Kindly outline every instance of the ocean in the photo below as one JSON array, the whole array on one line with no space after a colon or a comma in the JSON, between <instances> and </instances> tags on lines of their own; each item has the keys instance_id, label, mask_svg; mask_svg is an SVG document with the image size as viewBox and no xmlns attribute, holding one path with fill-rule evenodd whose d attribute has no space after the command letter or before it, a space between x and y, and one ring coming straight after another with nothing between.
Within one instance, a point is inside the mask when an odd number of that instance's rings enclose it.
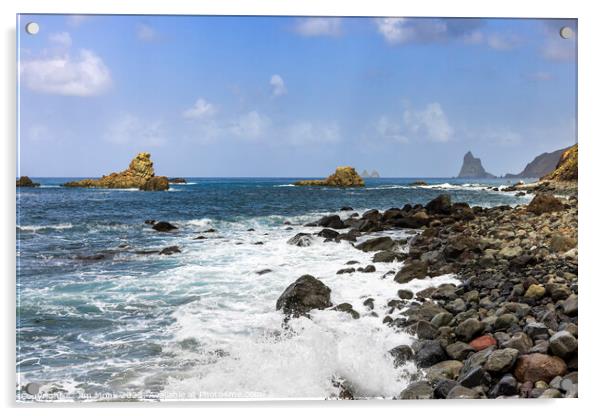
<instances>
[{"instance_id":1,"label":"ocean","mask_svg":"<svg viewBox=\"0 0 602 416\"><path fill-rule=\"evenodd\" d=\"M59 185L75 178L34 178L40 188L17 188L17 358L18 400L29 400L28 395L20 393L20 386L36 382L47 400L111 400L138 399L179 400L245 398L328 398L338 394L332 380L346 380L361 397L392 398L408 384L417 370L412 363L395 369L389 349L412 342L412 337L382 323L389 300L396 298L398 289L416 290L458 280L452 275L438 276L401 285L382 275L400 264L375 263L376 273L335 274L350 260L369 265L373 254L354 249L349 242L333 243L316 237L310 247L296 247L286 241L299 232L316 233L319 229L302 225L334 212L344 219L353 211L339 211L345 205L359 213L374 208L381 210L427 202L443 192L451 194L452 200L486 207L529 203L531 196L492 191L489 187L508 185L508 180L427 179L428 186L413 186L414 179L366 179L366 188L350 189L294 187L291 178L187 178L188 184L173 184L168 192L63 188ZM333 304L348 302L362 315L356 321L348 313L329 310L313 311L312 319L298 318L283 326L283 314L274 307L279 296L288 285L306 273L317 277L332 289ZM171 233L155 232L144 220L166 220L179 228ZM394 230L371 234L409 237L413 231ZM162 255L152 252L170 246L179 246L181 253ZM369 297L374 299L376 318L362 303Z\"/></svg>"}]
</instances>

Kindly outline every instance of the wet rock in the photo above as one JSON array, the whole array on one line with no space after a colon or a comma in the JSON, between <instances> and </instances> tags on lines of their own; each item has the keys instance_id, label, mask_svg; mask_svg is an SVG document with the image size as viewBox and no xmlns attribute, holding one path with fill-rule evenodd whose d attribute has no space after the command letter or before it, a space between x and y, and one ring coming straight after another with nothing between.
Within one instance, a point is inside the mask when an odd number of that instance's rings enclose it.
<instances>
[{"instance_id":1,"label":"wet rock","mask_svg":"<svg viewBox=\"0 0 602 416\"><path fill-rule=\"evenodd\" d=\"M346 226L338 215L329 215L331 216L326 216L321 218L316 225L328 228L337 229L341 229L346 228Z\"/></svg>"},{"instance_id":2,"label":"wet rock","mask_svg":"<svg viewBox=\"0 0 602 416\"><path fill-rule=\"evenodd\" d=\"M397 294L400 299L412 299L414 295L412 291L404 289L399 289L401 290L398 290Z\"/></svg>"},{"instance_id":3,"label":"wet rock","mask_svg":"<svg viewBox=\"0 0 602 416\"><path fill-rule=\"evenodd\" d=\"M170 255L178 253L181 253L181 249L177 246L170 246L165 248L164 248L158 253L161 255Z\"/></svg>"},{"instance_id":4,"label":"wet rock","mask_svg":"<svg viewBox=\"0 0 602 416\"><path fill-rule=\"evenodd\" d=\"M406 253L401 253L390 251L381 251L374 254L372 261L375 263L380 262L385 262L387 263L396 261L400 262L406 259L407 257Z\"/></svg>"},{"instance_id":5,"label":"wet rock","mask_svg":"<svg viewBox=\"0 0 602 416\"><path fill-rule=\"evenodd\" d=\"M484 369L491 372L495 372L499 373L504 372L511 370L519 354L518 350L510 348L503 348L505 349L496 350L491 353L488 358L485 364Z\"/></svg>"},{"instance_id":6,"label":"wet rock","mask_svg":"<svg viewBox=\"0 0 602 416\"><path fill-rule=\"evenodd\" d=\"M160 221L155 223L152 227L155 231L164 232L168 232L179 228L168 222L164 221Z\"/></svg>"},{"instance_id":7,"label":"wet rock","mask_svg":"<svg viewBox=\"0 0 602 416\"><path fill-rule=\"evenodd\" d=\"M337 271L336 275L347 274L353 273L357 270L354 268L345 268Z\"/></svg>"},{"instance_id":8,"label":"wet rock","mask_svg":"<svg viewBox=\"0 0 602 416\"><path fill-rule=\"evenodd\" d=\"M564 358L568 356L577 351L578 345L578 341L572 334L567 331L559 331L550 338L549 342L549 346L550 350L553 354L558 356Z\"/></svg>"},{"instance_id":9,"label":"wet rock","mask_svg":"<svg viewBox=\"0 0 602 416\"><path fill-rule=\"evenodd\" d=\"M440 342L436 340L425 340L422 344L420 349L416 352L415 357L415 361L418 367L429 367L439 362L443 361L447 359L447 355L441 346Z\"/></svg>"},{"instance_id":10,"label":"wet rock","mask_svg":"<svg viewBox=\"0 0 602 416\"><path fill-rule=\"evenodd\" d=\"M429 399L433 398L433 389L428 382L424 381L420 381L411 383L408 387L401 392L399 398L403 400L408 400Z\"/></svg>"},{"instance_id":11,"label":"wet rock","mask_svg":"<svg viewBox=\"0 0 602 416\"><path fill-rule=\"evenodd\" d=\"M355 247L360 250L367 252L385 250L389 250L396 246L396 243L389 237L379 237L371 239L356 245Z\"/></svg>"},{"instance_id":12,"label":"wet rock","mask_svg":"<svg viewBox=\"0 0 602 416\"><path fill-rule=\"evenodd\" d=\"M310 275L304 275L286 288L277 301L276 307L277 311L282 309L285 314L290 315L297 316L305 314L313 309L324 309L332 306L330 298L331 290L319 280Z\"/></svg>"},{"instance_id":13,"label":"wet rock","mask_svg":"<svg viewBox=\"0 0 602 416\"><path fill-rule=\"evenodd\" d=\"M482 385L489 386L491 379L490 375L480 366L473 368L461 376L458 380L459 384L465 387L474 388Z\"/></svg>"},{"instance_id":14,"label":"wet rock","mask_svg":"<svg viewBox=\"0 0 602 416\"><path fill-rule=\"evenodd\" d=\"M88 261L98 261L106 259L107 257L105 254L101 253L96 253L98 254L86 255L77 255L76 254L75 259L79 260Z\"/></svg>"},{"instance_id":15,"label":"wet rock","mask_svg":"<svg viewBox=\"0 0 602 416\"><path fill-rule=\"evenodd\" d=\"M335 239L339 234L338 232L331 229L326 228L322 230L316 235L323 237L327 239Z\"/></svg>"},{"instance_id":16,"label":"wet rock","mask_svg":"<svg viewBox=\"0 0 602 416\"><path fill-rule=\"evenodd\" d=\"M364 273L371 273L376 272L376 270L375 266L371 265L369 265L360 270L359 268L358 270Z\"/></svg>"},{"instance_id":17,"label":"wet rock","mask_svg":"<svg viewBox=\"0 0 602 416\"><path fill-rule=\"evenodd\" d=\"M344 206L340 208L340 211L353 211L353 208L349 206Z\"/></svg>"},{"instance_id":18,"label":"wet rock","mask_svg":"<svg viewBox=\"0 0 602 416\"><path fill-rule=\"evenodd\" d=\"M359 313L353 309L352 305L348 303L342 303L333 308L336 311L343 312L347 313L353 317L353 319L359 319L360 317Z\"/></svg>"},{"instance_id":19,"label":"wet rock","mask_svg":"<svg viewBox=\"0 0 602 416\"><path fill-rule=\"evenodd\" d=\"M399 367L403 365L414 357L414 353L412 349L407 345L399 345L389 351L394 360L394 366Z\"/></svg>"},{"instance_id":20,"label":"wet rock","mask_svg":"<svg viewBox=\"0 0 602 416\"><path fill-rule=\"evenodd\" d=\"M537 322L529 322L524 328L524 332L533 340L544 337L547 338L548 334L548 328L545 324Z\"/></svg>"},{"instance_id":21,"label":"wet rock","mask_svg":"<svg viewBox=\"0 0 602 416\"><path fill-rule=\"evenodd\" d=\"M374 308L374 299L372 298L367 298L363 303L363 305L367 307L368 309L373 310Z\"/></svg>"},{"instance_id":22,"label":"wet rock","mask_svg":"<svg viewBox=\"0 0 602 416\"><path fill-rule=\"evenodd\" d=\"M306 247L312 245L313 241L312 237L310 234L306 233L299 233L297 234L287 241L287 245L288 244L300 247Z\"/></svg>"},{"instance_id":23,"label":"wet rock","mask_svg":"<svg viewBox=\"0 0 602 416\"><path fill-rule=\"evenodd\" d=\"M535 353L520 356L515 364L514 374L517 379L522 382L529 381L534 383L541 380L549 383L554 377L563 375L567 372L567 367L565 363L561 358L544 354Z\"/></svg>"},{"instance_id":24,"label":"wet rock","mask_svg":"<svg viewBox=\"0 0 602 416\"><path fill-rule=\"evenodd\" d=\"M454 316L450 313L446 311L447 312L441 312L434 316L431 320L431 324L438 328L448 325L452 320Z\"/></svg>"},{"instance_id":25,"label":"wet rock","mask_svg":"<svg viewBox=\"0 0 602 416\"><path fill-rule=\"evenodd\" d=\"M416 325L416 336L420 339L427 339L431 340L436 338L438 334L438 329L429 322L423 320L419 320Z\"/></svg>"},{"instance_id":26,"label":"wet rock","mask_svg":"<svg viewBox=\"0 0 602 416\"><path fill-rule=\"evenodd\" d=\"M396 274L394 280L398 283L406 283L412 280L417 279L423 279L427 276L428 272L428 268L427 264L418 260L414 260L404 265L402 269Z\"/></svg>"},{"instance_id":27,"label":"wet rock","mask_svg":"<svg viewBox=\"0 0 602 416\"><path fill-rule=\"evenodd\" d=\"M257 271L256 274L261 275L262 275L272 272L272 270L270 269L264 269Z\"/></svg>"},{"instance_id":28,"label":"wet rock","mask_svg":"<svg viewBox=\"0 0 602 416\"><path fill-rule=\"evenodd\" d=\"M459 385L456 381L447 379L443 379L435 383L434 389L434 397L437 399L445 399L453 388Z\"/></svg>"}]
</instances>

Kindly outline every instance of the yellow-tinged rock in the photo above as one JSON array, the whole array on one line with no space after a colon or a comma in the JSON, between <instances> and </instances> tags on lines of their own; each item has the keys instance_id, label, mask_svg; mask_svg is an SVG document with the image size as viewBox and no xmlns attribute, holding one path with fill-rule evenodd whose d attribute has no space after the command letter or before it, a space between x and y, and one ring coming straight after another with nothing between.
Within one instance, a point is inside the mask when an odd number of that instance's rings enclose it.
<instances>
[{"instance_id":1,"label":"yellow-tinged rock","mask_svg":"<svg viewBox=\"0 0 602 416\"><path fill-rule=\"evenodd\" d=\"M534 284L530 285L526 292L524 296L527 298L533 298L537 299L543 297L545 293L545 287L542 285L537 284Z\"/></svg>"},{"instance_id":2,"label":"yellow-tinged rock","mask_svg":"<svg viewBox=\"0 0 602 416\"><path fill-rule=\"evenodd\" d=\"M342 187L361 187L365 186L364 180L362 178L353 167L347 166L337 167L336 172L323 180L304 180L295 182L295 185L300 186L319 186Z\"/></svg>"}]
</instances>

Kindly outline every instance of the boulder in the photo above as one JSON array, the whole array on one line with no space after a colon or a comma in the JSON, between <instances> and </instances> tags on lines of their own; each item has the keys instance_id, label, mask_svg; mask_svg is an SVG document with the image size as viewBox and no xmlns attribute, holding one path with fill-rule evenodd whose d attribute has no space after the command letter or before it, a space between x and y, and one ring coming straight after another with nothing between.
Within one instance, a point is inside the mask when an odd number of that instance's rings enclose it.
<instances>
[{"instance_id":1,"label":"boulder","mask_svg":"<svg viewBox=\"0 0 602 416\"><path fill-rule=\"evenodd\" d=\"M298 316L307 313L313 309L324 309L332 306L330 298L331 290L321 281L310 275L303 275L293 283L289 285L277 300L276 309L281 310L288 315Z\"/></svg>"},{"instance_id":2,"label":"boulder","mask_svg":"<svg viewBox=\"0 0 602 416\"><path fill-rule=\"evenodd\" d=\"M475 318L470 318L463 321L456 327L455 332L456 336L462 341L469 342L477 335L478 335L483 331L485 327L484 323Z\"/></svg>"},{"instance_id":3,"label":"boulder","mask_svg":"<svg viewBox=\"0 0 602 416\"><path fill-rule=\"evenodd\" d=\"M413 358L414 354L413 350L407 345L400 345L388 351L393 358L395 367L399 367L406 363L409 360Z\"/></svg>"},{"instance_id":4,"label":"boulder","mask_svg":"<svg viewBox=\"0 0 602 416\"><path fill-rule=\"evenodd\" d=\"M338 305L333 308L336 311L343 312L347 313L352 316L353 319L359 319L360 317L359 313L353 309L352 305L348 303L343 303Z\"/></svg>"},{"instance_id":5,"label":"boulder","mask_svg":"<svg viewBox=\"0 0 602 416\"><path fill-rule=\"evenodd\" d=\"M521 355L517 360L514 371L515 377L521 382L531 382L544 381L548 384L555 376L563 376L567 371L567 367L565 362L561 358L539 353Z\"/></svg>"},{"instance_id":6,"label":"boulder","mask_svg":"<svg viewBox=\"0 0 602 416\"><path fill-rule=\"evenodd\" d=\"M426 263L418 260L414 260L404 265L402 269L396 274L394 280L398 283L406 283L412 280L417 279L424 279L428 274L428 267Z\"/></svg>"},{"instance_id":7,"label":"boulder","mask_svg":"<svg viewBox=\"0 0 602 416\"><path fill-rule=\"evenodd\" d=\"M16 187L37 187L41 185L38 183L33 182L28 176L21 176L20 178L16 180Z\"/></svg>"},{"instance_id":8,"label":"boulder","mask_svg":"<svg viewBox=\"0 0 602 416\"><path fill-rule=\"evenodd\" d=\"M479 393L472 389L459 385L457 385L450 390L446 398L449 399L479 399L480 397Z\"/></svg>"},{"instance_id":9,"label":"boulder","mask_svg":"<svg viewBox=\"0 0 602 416\"><path fill-rule=\"evenodd\" d=\"M321 237L323 237L327 239L334 239L339 236L339 233L338 232L328 228L324 228L324 229L320 231L317 235Z\"/></svg>"},{"instance_id":10,"label":"boulder","mask_svg":"<svg viewBox=\"0 0 602 416\"><path fill-rule=\"evenodd\" d=\"M432 214L449 215L451 212L452 205L450 196L446 194L441 194L434 199L427 203L425 207L428 214Z\"/></svg>"},{"instance_id":11,"label":"boulder","mask_svg":"<svg viewBox=\"0 0 602 416\"><path fill-rule=\"evenodd\" d=\"M396 261L399 262L404 260L407 258L407 254L403 253L400 253L392 251L381 251L374 254L372 261L375 263L380 262L392 262Z\"/></svg>"},{"instance_id":12,"label":"boulder","mask_svg":"<svg viewBox=\"0 0 602 416\"><path fill-rule=\"evenodd\" d=\"M505 349L496 350L491 353L488 358L485 364L484 369L491 372L495 372L500 373L509 371L513 366L519 354L518 350L511 348L503 348Z\"/></svg>"},{"instance_id":13,"label":"boulder","mask_svg":"<svg viewBox=\"0 0 602 416\"><path fill-rule=\"evenodd\" d=\"M572 334L565 330L558 332L551 337L549 341L549 348L552 353L563 358L568 356L577 351L578 345L578 341Z\"/></svg>"},{"instance_id":14,"label":"boulder","mask_svg":"<svg viewBox=\"0 0 602 416\"><path fill-rule=\"evenodd\" d=\"M298 233L287 241L287 244L294 245L300 247L306 247L312 245L313 240L311 235L307 233Z\"/></svg>"},{"instance_id":15,"label":"boulder","mask_svg":"<svg viewBox=\"0 0 602 416\"><path fill-rule=\"evenodd\" d=\"M148 179L144 184L139 187L140 190L147 191L164 191L169 189L169 183L167 177L163 176L155 176Z\"/></svg>"},{"instance_id":16,"label":"boulder","mask_svg":"<svg viewBox=\"0 0 602 416\"><path fill-rule=\"evenodd\" d=\"M544 193L538 193L529 204L527 207L527 211L531 212L537 215L540 215L544 213L559 211L563 210L564 206L561 200L550 194Z\"/></svg>"},{"instance_id":17,"label":"boulder","mask_svg":"<svg viewBox=\"0 0 602 416\"><path fill-rule=\"evenodd\" d=\"M384 250L389 250L395 247L396 243L389 237L385 236L383 237L379 237L367 240L359 244L355 245L355 249L356 248L365 252L377 251Z\"/></svg>"},{"instance_id":18,"label":"boulder","mask_svg":"<svg viewBox=\"0 0 602 416\"><path fill-rule=\"evenodd\" d=\"M420 381L409 384L400 394L399 398L403 400L408 400L429 399L433 398L433 389L428 382L424 381Z\"/></svg>"},{"instance_id":19,"label":"boulder","mask_svg":"<svg viewBox=\"0 0 602 416\"><path fill-rule=\"evenodd\" d=\"M346 226L338 215L332 215L323 217L319 220L318 219L317 225L319 226L336 229L341 229L346 228Z\"/></svg>"},{"instance_id":20,"label":"boulder","mask_svg":"<svg viewBox=\"0 0 602 416\"><path fill-rule=\"evenodd\" d=\"M337 167L335 173L323 180L304 180L293 183L297 186L319 186L342 187L361 187L365 186L364 180L360 176L353 167L345 166L341 167Z\"/></svg>"},{"instance_id":21,"label":"boulder","mask_svg":"<svg viewBox=\"0 0 602 416\"><path fill-rule=\"evenodd\" d=\"M415 357L415 361L418 367L429 367L439 362L443 361L447 359L447 355L445 351L438 340L425 340L422 344L420 349L416 352Z\"/></svg>"},{"instance_id":22,"label":"boulder","mask_svg":"<svg viewBox=\"0 0 602 416\"><path fill-rule=\"evenodd\" d=\"M435 382L446 379L455 380L458 376L463 365L462 361L455 360L450 360L442 361L432 366L426 370L426 377L430 382Z\"/></svg>"}]
</instances>

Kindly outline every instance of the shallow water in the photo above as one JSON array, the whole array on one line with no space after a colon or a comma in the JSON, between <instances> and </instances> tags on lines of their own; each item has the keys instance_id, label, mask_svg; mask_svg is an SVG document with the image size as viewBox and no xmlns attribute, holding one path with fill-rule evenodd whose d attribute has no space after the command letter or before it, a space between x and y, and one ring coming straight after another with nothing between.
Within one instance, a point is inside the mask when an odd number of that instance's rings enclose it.
<instances>
[{"instance_id":1,"label":"shallow water","mask_svg":"<svg viewBox=\"0 0 602 416\"><path fill-rule=\"evenodd\" d=\"M49 399L83 399L139 397L170 400L241 397L285 397L326 398L337 393L332 383L333 377L347 380L358 395L366 397L393 397L408 383L408 375L417 370L411 365L395 370L387 351L398 345L411 342L411 337L382 324L387 304L403 286L415 290L456 280L451 275L400 285L382 275L401 265L376 263L376 273L335 274L351 259L369 265L372 255L353 248L349 243L325 243L317 237L311 247L295 247L285 243L295 233L318 231L301 225L324 214L337 212L341 206L351 206L359 212L372 208L384 209L428 201L443 192L450 193L453 200L484 206L525 203L531 198L486 189L507 183L501 180L479 182L451 179L429 180L430 186L408 186L414 179L367 179L366 189L336 189L293 187L291 179L220 179L190 178L188 185L173 185L169 192L149 193L136 191L60 188L67 179L34 179L43 185L36 189L20 188L17 193L17 338L17 370L19 383L38 382ZM348 302L362 315L357 321L344 312L314 311L311 319L293 320L287 330L282 325L282 314L274 309L281 291L303 274L312 274L331 288L333 304ZM173 233L157 233L144 223L145 219L169 220L180 228ZM134 253L178 244L183 253L170 256ZM374 298L378 318L372 317L362 302L368 297ZM81 260L77 256L104 255L102 260ZM402 230L391 233L396 239L407 236ZM208 238L201 240L192 239L201 234ZM212 227L216 233L202 233ZM343 219L351 213L339 212ZM267 268L270 273L256 273Z\"/></svg>"}]
</instances>

